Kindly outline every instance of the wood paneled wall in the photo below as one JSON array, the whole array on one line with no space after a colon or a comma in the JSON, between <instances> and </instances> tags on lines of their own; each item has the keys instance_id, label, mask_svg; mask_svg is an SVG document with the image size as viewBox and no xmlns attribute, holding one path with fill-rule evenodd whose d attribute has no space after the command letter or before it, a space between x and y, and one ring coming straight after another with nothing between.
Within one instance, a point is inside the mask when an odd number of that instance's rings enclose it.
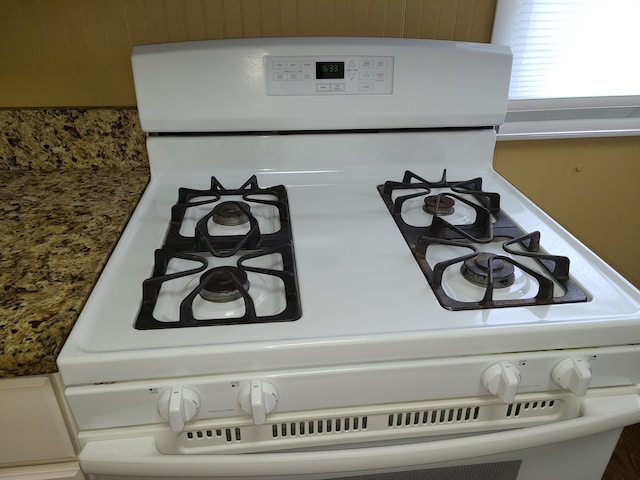
<instances>
[{"instance_id":1,"label":"wood paneled wall","mask_svg":"<svg viewBox=\"0 0 640 480\"><path fill-rule=\"evenodd\" d=\"M135 45L205 39L275 36L379 36L425 38L486 42L490 39L496 0L56 0L0 0L0 107L45 107L134 106L135 100L130 65L131 47Z\"/></svg>"}]
</instances>

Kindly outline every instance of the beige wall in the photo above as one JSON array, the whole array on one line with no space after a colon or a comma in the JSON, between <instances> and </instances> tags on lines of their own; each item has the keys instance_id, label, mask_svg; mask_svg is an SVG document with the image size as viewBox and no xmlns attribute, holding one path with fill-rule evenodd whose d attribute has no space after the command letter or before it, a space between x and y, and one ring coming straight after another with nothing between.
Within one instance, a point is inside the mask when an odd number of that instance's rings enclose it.
<instances>
[{"instance_id":1,"label":"beige wall","mask_svg":"<svg viewBox=\"0 0 640 480\"><path fill-rule=\"evenodd\" d=\"M322 35L414 37L486 42L490 39L496 0L56 0L0 0L0 107L36 107L135 106L129 56L132 45L198 39L267 36ZM636 239L640 233L638 209L640 205L637 181L640 176L640 137L601 139L516 142L499 142L494 163L497 170L633 282L640 287L640 253Z\"/></svg>"},{"instance_id":2,"label":"beige wall","mask_svg":"<svg viewBox=\"0 0 640 480\"><path fill-rule=\"evenodd\" d=\"M538 205L640 288L640 190L640 137L634 137L572 139L562 140L498 142L494 162L495 168Z\"/></svg>"},{"instance_id":3,"label":"beige wall","mask_svg":"<svg viewBox=\"0 0 640 480\"><path fill-rule=\"evenodd\" d=\"M0 107L103 106L134 106L135 102L130 65L130 52L133 45L191 40L246 37L312 35L327 36L382 36L450 39L485 42L489 41L496 0L157 0L0 0Z\"/></svg>"}]
</instances>

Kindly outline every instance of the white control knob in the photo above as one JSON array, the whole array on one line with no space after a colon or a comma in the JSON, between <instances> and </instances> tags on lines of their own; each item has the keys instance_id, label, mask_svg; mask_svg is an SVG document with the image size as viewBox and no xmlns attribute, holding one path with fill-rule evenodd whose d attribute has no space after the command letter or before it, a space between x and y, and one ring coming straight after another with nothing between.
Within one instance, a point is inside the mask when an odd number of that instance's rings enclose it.
<instances>
[{"instance_id":1,"label":"white control knob","mask_svg":"<svg viewBox=\"0 0 640 480\"><path fill-rule=\"evenodd\" d=\"M192 390L178 386L170 389L162 394L158 402L158 411L163 418L169 421L171 431L176 432L181 432L184 428L185 423L195 417L199 411L200 407L200 399L196 392Z\"/></svg>"},{"instance_id":2,"label":"white control knob","mask_svg":"<svg viewBox=\"0 0 640 480\"><path fill-rule=\"evenodd\" d=\"M265 423L267 414L274 410L278 402L278 393L276 388L273 384L260 380L254 380L242 386L238 395L238 400L241 407L245 412L251 414L255 425L261 425Z\"/></svg>"},{"instance_id":3,"label":"white control knob","mask_svg":"<svg viewBox=\"0 0 640 480\"><path fill-rule=\"evenodd\" d=\"M592 377L590 367L587 361L579 358L567 358L556 365L552 372L552 378L554 382L564 389L571 391L576 397L581 397L586 395Z\"/></svg>"},{"instance_id":4,"label":"white control knob","mask_svg":"<svg viewBox=\"0 0 640 480\"><path fill-rule=\"evenodd\" d=\"M482 383L488 391L497 396L505 403L510 403L514 401L517 389L520 382L520 373L516 366L509 362L504 361L500 361L487 369L482 376Z\"/></svg>"}]
</instances>

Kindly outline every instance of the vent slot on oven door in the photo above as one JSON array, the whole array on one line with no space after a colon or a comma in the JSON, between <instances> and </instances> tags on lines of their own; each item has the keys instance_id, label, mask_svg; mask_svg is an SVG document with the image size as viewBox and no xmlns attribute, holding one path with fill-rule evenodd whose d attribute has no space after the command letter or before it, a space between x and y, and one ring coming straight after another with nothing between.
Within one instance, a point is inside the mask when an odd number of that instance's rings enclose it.
<instances>
[{"instance_id":1,"label":"vent slot on oven door","mask_svg":"<svg viewBox=\"0 0 640 480\"><path fill-rule=\"evenodd\" d=\"M367 430L368 420L368 416L356 416L352 417L347 417L282 423L272 425L272 432L273 438L281 438L302 437L316 435L323 435L354 432Z\"/></svg>"},{"instance_id":2,"label":"vent slot on oven door","mask_svg":"<svg viewBox=\"0 0 640 480\"><path fill-rule=\"evenodd\" d=\"M389 427L398 427L415 425L440 424L456 422L456 423L465 422L472 422L477 420L480 412L480 407L467 407L419 411L398 413L389 415L388 424Z\"/></svg>"},{"instance_id":3,"label":"vent slot on oven door","mask_svg":"<svg viewBox=\"0 0 640 480\"><path fill-rule=\"evenodd\" d=\"M187 431L185 434L188 440L197 439L215 439L219 441L228 443L241 441L241 429L237 427L233 428L224 428Z\"/></svg>"},{"instance_id":4,"label":"vent slot on oven door","mask_svg":"<svg viewBox=\"0 0 640 480\"><path fill-rule=\"evenodd\" d=\"M522 415L535 415L540 413L544 414L554 410L556 406L556 401L552 399L551 400L533 401L515 403L508 405L506 416L509 418L514 417L518 417Z\"/></svg>"},{"instance_id":5,"label":"vent slot on oven door","mask_svg":"<svg viewBox=\"0 0 640 480\"><path fill-rule=\"evenodd\" d=\"M358 407L341 410L332 410L330 415L322 416L322 411L314 411L272 414L265 425L252 425L247 418L230 418L206 425L207 421L198 422L197 428L187 430L176 437L167 432L158 437L158 446L163 454L229 453L259 452L314 448L323 446L414 439L449 435L474 434L550 423L579 416L579 401L569 395L530 394L518 396L518 402L506 404L485 398L452 400L444 403L426 402L398 405L385 405Z\"/></svg>"}]
</instances>

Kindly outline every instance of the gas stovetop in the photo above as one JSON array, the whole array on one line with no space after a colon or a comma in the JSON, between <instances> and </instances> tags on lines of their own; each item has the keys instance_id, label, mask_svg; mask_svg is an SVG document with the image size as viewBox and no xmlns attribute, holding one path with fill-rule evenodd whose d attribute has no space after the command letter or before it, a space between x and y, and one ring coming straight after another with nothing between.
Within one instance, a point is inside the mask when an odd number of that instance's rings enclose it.
<instances>
[{"instance_id":1,"label":"gas stovetop","mask_svg":"<svg viewBox=\"0 0 640 480\"><path fill-rule=\"evenodd\" d=\"M167 162L177 148L192 163L189 171L155 175L83 311L58 362L68 384L180 375L197 375L301 365L309 368L346 363L475 354L557 348L578 348L592 342L595 330L599 343L618 344L633 335L634 325L628 321L639 309L632 292L609 268L487 166L477 166L477 152L491 150L496 134L487 130L476 132L387 133L378 135L354 134L316 135L283 135L199 139L196 150L188 146L189 137L151 138L151 150L161 146ZM550 256L570 259L569 280L588 301L509 307L453 310L442 306L377 188L405 171L387 163L401 148L418 152L435 137L450 144L452 163L445 157L431 166L407 163L405 168L425 178L440 178L445 167L450 179L482 178L483 191L500 193L500 209L521 232L540 232L540 245ZM269 172L255 172L259 186L267 191L284 185L289 212L279 219L272 204L252 205L255 197L241 188L249 176L228 168L210 169L210 153L244 157L259 146L264 156L284 163ZM292 160L277 156L283 151L307 151L307 160L315 161L328 141L340 151L357 151L368 159L367 165L341 164L341 157L323 171L286 168ZM221 235L211 217L218 201L231 202L231 216L253 214L263 235L262 241L251 235L251 222L227 227L234 235ZM209 272L220 272L232 297L239 292L242 298L219 303L201 297ZM486 289L461 278L459 265L449 269L473 295L470 299L453 297L459 293L444 291L458 301L481 301ZM267 303L259 296L291 277L292 295L278 293ZM417 198L421 220L405 219L419 228L428 228L431 215L422 210L423 199ZM452 230L444 227L440 240L466 243L457 256L469 254L468 239L449 240ZM427 245L425 258L430 266L446 260L432 259L441 245ZM154 317L152 329L141 330L135 326L140 316ZM503 240L473 244L479 250L502 248ZM291 238L281 250L272 242L290 228ZM210 193L212 176L232 194ZM267 323L258 320L293 312L292 318ZM248 289L237 270L238 264L248 266ZM508 225L494 212L493 233ZM183 210L191 234L177 225ZM181 187L193 196L176 204ZM509 288L494 288L494 301L498 301ZM559 299L569 283L557 279ZM198 328L169 328L185 322ZM455 212L461 213L467 204L456 202ZM251 302L256 314L244 318ZM263 224L259 208L268 207ZM442 288L453 288L446 275ZM263 258L252 256L258 252L271 252ZM193 312L181 317L189 303ZM151 299L159 301L161 306L151 308ZM499 259L507 255L493 251ZM513 244L511 250L524 248Z\"/></svg>"},{"instance_id":2,"label":"gas stovetop","mask_svg":"<svg viewBox=\"0 0 640 480\"><path fill-rule=\"evenodd\" d=\"M152 276L143 282L141 307L135 322L136 330L294 321L302 315L295 261L292 227L286 186L282 185L260 188L257 177L253 176L238 188L227 189L213 176L210 189L179 188L177 203L173 205L163 246L155 251ZM570 257L546 253L541 247L539 230L527 233L517 226L501 207L499 193L483 191L481 177L464 180L449 180L445 169L440 180L429 181L410 171L405 172L402 181L388 181L376 187L441 306L449 310L482 309L587 302L588 296L569 275ZM330 225L337 237L341 236L340 227ZM344 271L336 268L335 276L345 275Z\"/></svg>"}]
</instances>

